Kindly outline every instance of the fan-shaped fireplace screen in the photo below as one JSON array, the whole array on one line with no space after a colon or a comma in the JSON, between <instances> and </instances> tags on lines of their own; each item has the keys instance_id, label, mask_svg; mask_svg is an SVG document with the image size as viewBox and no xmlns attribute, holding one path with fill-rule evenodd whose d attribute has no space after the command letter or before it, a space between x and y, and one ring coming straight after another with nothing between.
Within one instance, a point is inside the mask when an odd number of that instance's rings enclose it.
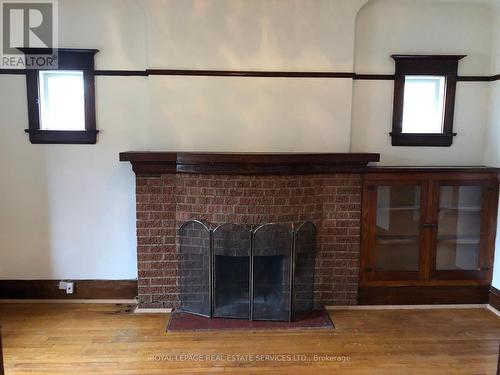
<instances>
[{"instance_id":1,"label":"fan-shaped fireplace screen","mask_svg":"<svg viewBox=\"0 0 500 375\"><path fill-rule=\"evenodd\" d=\"M316 235L316 228L312 222L306 221L297 226L275 223L266 224L250 229L238 224L228 223L213 227L197 220L191 220L184 223L179 230L180 255L179 260L181 310L187 312L208 317L233 318L256 320L292 321L313 310L314 292L314 278Z\"/></svg>"}]
</instances>

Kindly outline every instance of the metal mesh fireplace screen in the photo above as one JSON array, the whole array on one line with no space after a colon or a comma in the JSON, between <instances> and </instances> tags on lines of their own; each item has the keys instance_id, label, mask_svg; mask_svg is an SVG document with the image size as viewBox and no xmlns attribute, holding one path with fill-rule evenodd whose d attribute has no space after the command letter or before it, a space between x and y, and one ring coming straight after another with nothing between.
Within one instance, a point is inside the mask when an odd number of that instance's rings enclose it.
<instances>
[{"instance_id":1,"label":"metal mesh fireplace screen","mask_svg":"<svg viewBox=\"0 0 500 375\"><path fill-rule=\"evenodd\" d=\"M294 227L283 224L264 224L252 229L247 229L241 225L229 223L220 225L213 229L199 220L191 220L184 223L179 229L180 257L179 256L181 310L208 317L238 318L242 319L290 321L310 312L313 308L314 294L314 273L316 246L316 228L312 222L306 222Z\"/></svg>"}]
</instances>

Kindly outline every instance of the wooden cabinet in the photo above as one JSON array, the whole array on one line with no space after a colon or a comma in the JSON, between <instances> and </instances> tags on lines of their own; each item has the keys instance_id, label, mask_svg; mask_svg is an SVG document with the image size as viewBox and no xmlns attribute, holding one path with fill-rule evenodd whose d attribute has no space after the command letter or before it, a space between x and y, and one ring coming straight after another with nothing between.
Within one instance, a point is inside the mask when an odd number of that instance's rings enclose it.
<instances>
[{"instance_id":1,"label":"wooden cabinet","mask_svg":"<svg viewBox=\"0 0 500 375\"><path fill-rule=\"evenodd\" d=\"M362 232L360 287L407 286L489 286L491 282L498 202L498 178L495 170L482 168L465 172L453 169L404 169L398 170L381 168L364 175L363 183ZM366 294L370 294L368 289L360 290L360 304ZM430 292L429 287L418 291L420 296L423 291ZM411 301L411 295L401 299ZM424 298L420 303L431 303ZM381 293L382 289L377 289L376 293ZM390 291L398 291L404 293L403 289Z\"/></svg>"}]
</instances>

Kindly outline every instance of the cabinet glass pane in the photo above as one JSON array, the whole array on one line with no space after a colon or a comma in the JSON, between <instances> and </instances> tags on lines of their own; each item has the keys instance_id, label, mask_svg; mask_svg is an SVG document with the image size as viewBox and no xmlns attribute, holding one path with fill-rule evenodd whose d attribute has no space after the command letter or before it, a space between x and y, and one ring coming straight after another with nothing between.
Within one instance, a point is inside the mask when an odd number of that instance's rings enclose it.
<instances>
[{"instance_id":1,"label":"cabinet glass pane","mask_svg":"<svg viewBox=\"0 0 500 375\"><path fill-rule=\"evenodd\" d=\"M438 226L438 232L436 260L436 270L475 270L479 268L479 260L482 206L483 190L481 186L441 186L440 191Z\"/></svg>"},{"instance_id":2,"label":"cabinet glass pane","mask_svg":"<svg viewBox=\"0 0 500 375\"><path fill-rule=\"evenodd\" d=\"M397 185L393 186L378 186L377 191L377 211L375 237L375 271L418 271L419 266L420 230L420 217L421 213L420 200L421 188L417 185Z\"/></svg>"}]
</instances>

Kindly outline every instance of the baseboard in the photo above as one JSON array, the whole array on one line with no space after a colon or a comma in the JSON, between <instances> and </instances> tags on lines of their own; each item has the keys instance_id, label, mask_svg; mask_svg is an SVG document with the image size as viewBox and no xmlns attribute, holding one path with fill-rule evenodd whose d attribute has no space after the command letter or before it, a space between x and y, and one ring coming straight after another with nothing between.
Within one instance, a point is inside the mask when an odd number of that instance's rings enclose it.
<instances>
[{"instance_id":1,"label":"baseboard","mask_svg":"<svg viewBox=\"0 0 500 375\"><path fill-rule=\"evenodd\" d=\"M70 280L74 282L74 294L66 294L65 290L59 290L59 280L0 280L0 299L61 300L130 300L135 299L138 293L137 280Z\"/></svg>"},{"instance_id":2,"label":"baseboard","mask_svg":"<svg viewBox=\"0 0 500 375\"><path fill-rule=\"evenodd\" d=\"M1 325L0 327L0 375L4 375L4 366L3 355L2 342L2 338Z\"/></svg>"},{"instance_id":3,"label":"baseboard","mask_svg":"<svg viewBox=\"0 0 500 375\"><path fill-rule=\"evenodd\" d=\"M117 304L138 305L138 300L136 299L0 299L0 304L39 304Z\"/></svg>"},{"instance_id":4,"label":"baseboard","mask_svg":"<svg viewBox=\"0 0 500 375\"><path fill-rule=\"evenodd\" d=\"M500 311L495 308L492 306L488 304L487 307L487 309L494 313L496 316L500 317Z\"/></svg>"},{"instance_id":5,"label":"baseboard","mask_svg":"<svg viewBox=\"0 0 500 375\"><path fill-rule=\"evenodd\" d=\"M500 311L500 290L492 286L491 285L489 292L489 304L493 307L498 311Z\"/></svg>"},{"instance_id":6,"label":"baseboard","mask_svg":"<svg viewBox=\"0 0 500 375\"><path fill-rule=\"evenodd\" d=\"M135 307L137 308L133 311L136 313L154 313L152 314L159 313L171 313L173 309L169 308L145 308Z\"/></svg>"},{"instance_id":7,"label":"baseboard","mask_svg":"<svg viewBox=\"0 0 500 375\"><path fill-rule=\"evenodd\" d=\"M325 309L333 311L338 310L407 310L430 309L481 309L488 308L489 304L431 304L423 305L420 304L416 305L357 305L335 306L325 306Z\"/></svg>"},{"instance_id":8,"label":"baseboard","mask_svg":"<svg viewBox=\"0 0 500 375\"><path fill-rule=\"evenodd\" d=\"M489 286L477 285L471 285L469 286L367 286L359 288L358 299L359 305L428 305L467 304L488 304Z\"/></svg>"}]
</instances>

